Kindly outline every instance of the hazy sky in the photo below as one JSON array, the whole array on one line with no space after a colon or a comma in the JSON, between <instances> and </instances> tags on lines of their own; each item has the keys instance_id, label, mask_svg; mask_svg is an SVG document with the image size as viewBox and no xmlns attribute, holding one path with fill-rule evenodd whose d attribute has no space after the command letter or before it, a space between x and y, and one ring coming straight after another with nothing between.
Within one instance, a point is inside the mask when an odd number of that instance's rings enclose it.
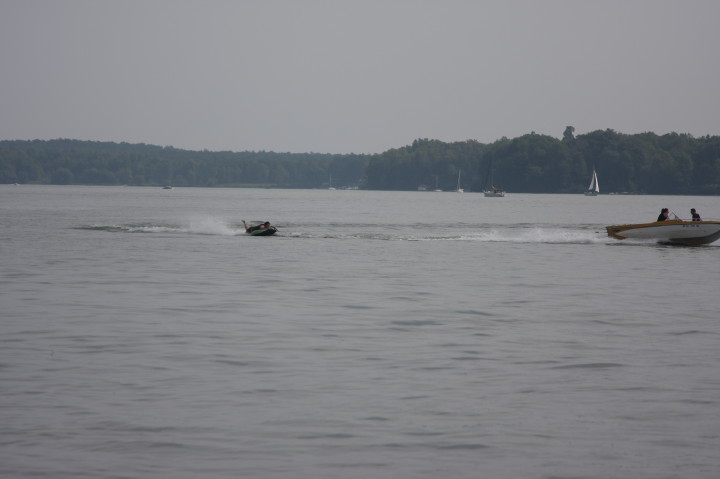
<instances>
[{"instance_id":1,"label":"hazy sky","mask_svg":"<svg viewBox=\"0 0 720 479\"><path fill-rule=\"evenodd\" d=\"M283 152L374 153L406 145L419 137L451 141L474 139L484 143L533 132L560 137L568 124L579 134L608 127L620 132L689 133L696 136L720 135L720 0L434 0L0 0L0 139L73 139L155 144L193 150L263 150Z\"/></svg>"}]
</instances>

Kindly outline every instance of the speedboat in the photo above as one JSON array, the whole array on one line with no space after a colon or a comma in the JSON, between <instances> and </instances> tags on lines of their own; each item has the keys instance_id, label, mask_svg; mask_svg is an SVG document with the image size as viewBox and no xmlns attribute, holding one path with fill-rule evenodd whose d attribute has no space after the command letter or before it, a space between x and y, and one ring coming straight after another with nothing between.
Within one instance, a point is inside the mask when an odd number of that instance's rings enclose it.
<instances>
[{"instance_id":1,"label":"speedboat","mask_svg":"<svg viewBox=\"0 0 720 479\"><path fill-rule=\"evenodd\" d=\"M712 243L720 238L720 221L686 221L676 219L665 221L639 224L633 224L606 226L608 236L621 240L626 239L656 240L667 243L693 246Z\"/></svg>"}]
</instances>

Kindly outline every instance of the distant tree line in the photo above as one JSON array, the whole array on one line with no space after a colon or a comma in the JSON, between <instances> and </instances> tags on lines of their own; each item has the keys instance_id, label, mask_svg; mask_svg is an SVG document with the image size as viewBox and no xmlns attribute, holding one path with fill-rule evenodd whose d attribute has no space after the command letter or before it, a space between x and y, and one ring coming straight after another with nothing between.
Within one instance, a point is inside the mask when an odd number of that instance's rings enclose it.
<instances>
[{"instance_id":1,"label":"distant tree line","mask_svg":"<svg viewBox=\"0 0 720 479\"><path fill-rule=\"evenodd\" d=\"M366 172L366 187L372 189L390 189L407 190L421 187L446 190L455 188L460 169L461 185L467 191L481 191L493 185L511 192L544 193L579 193L587 188L594 167L600 179L601 192L622 192L652 194L681 194L714 195L720 194L720 136L695 138L690 135L673 133L660 136L653 133L626 135L610 130L598 130L575 137L573 126L567 126L561 139L533 133L512 139L503 138L486 145L474 141L443 143L436 140L421 139L406 147L389 150L370 159Z\"/></svg>"},{"instance_id":2,"label":"distant tree line","mask_svg":"<svg viewBox=\"0 0 720 479\"><path fill-rule=\"evenodd\" d=\"M204 187L263 186L290 188L305 188L328 187L331 179L334 184L355 186L364 173L367 160L366 155L338 155L311 153L301 154L266 152L193 151L151 145L59 139L46 141L0 141L0 183L16 183L154 186L163 185Z\"/></svg>"},{"instance_id":3,"label":"distant tree line","mask_svg":"<svg viewBox=\"0 0 720 479\"><path fill-rule=\"evenodd\" d=\"M455 189L459 180L465 191L481 191L491 183L512 192L547 193L579 193L587 187L593 167L597 170L602 192L622 192L656 194L720 195L720 136L694 138L690 135L673 133L660 136L653 133L626 135L608 129L575 136L573 127L568 126L561 139L533 133L512 139L503 138L490 144L483 144L473 140L447 143L438 140L418 139L410 145L373 155L265 152L193 151L152 145L72 140L68 139L23 141L17 140L0 141L0 183L59 184L224 187L241 187L245 186L291 188L355 187L380 190Z\"/></svg>"}]
</instances>

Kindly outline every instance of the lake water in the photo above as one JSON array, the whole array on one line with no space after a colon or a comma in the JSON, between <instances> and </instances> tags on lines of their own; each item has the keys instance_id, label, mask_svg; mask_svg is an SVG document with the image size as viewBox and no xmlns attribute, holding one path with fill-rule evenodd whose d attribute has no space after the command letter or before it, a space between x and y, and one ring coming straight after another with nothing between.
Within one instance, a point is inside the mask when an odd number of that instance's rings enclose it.
<instances>
[{"instance_id":1,"label":"lake water","mask_svg":"<svg viewBox=\"0 0 720 479\"><path fill-rule=\"evenodd\" d=\"M714 479L720 476L720 243L692 248L608 239L604 225L653 221L664 206L687 218L693 206L707 219L720 216L720 197L541 195L508 194L506 198L486 198L476 193L396 192L300 190L15 186L0 186L0 476L11 478L156 478L371 479L375 478ZM280 228L277 237L247 237L240 221L271 221Z\"/></svg>"}]
</instances>

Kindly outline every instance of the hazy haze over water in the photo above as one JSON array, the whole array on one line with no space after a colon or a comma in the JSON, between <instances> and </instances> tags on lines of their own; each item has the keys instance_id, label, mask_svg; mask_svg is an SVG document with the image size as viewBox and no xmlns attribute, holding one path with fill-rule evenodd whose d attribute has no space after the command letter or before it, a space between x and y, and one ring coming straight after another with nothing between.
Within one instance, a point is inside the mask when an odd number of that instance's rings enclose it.
<instances>
[{"instance_id":1,"label":"hazy haze over water","mask_svg":"<svg viewBox=\"0 0 720 479\"><path fill-rule=\"evenodd\" d=\"M0 0L1 139L74 139L156 144L189 149L349 153L375 153L409 144L417 138L490 143L505 136L511 138L534 132L560 137L568 124L579 134L609 127L623 133L689 133L695 136L720 134L720 97L717 93L720 3L712 0L651 0L586 2L567 0L417 1L272 1L252 2L155 0L151 1L42 1Z\"/></svg>"}]
</instances>

